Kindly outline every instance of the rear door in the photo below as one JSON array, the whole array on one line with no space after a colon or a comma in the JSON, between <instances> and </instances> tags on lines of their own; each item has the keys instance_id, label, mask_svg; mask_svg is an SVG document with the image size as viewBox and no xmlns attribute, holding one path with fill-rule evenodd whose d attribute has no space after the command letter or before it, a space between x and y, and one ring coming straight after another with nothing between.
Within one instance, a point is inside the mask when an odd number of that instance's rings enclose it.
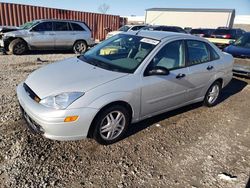
<instances>
[{"instance_id":1,"label":"rear door","mask_svg":"<svg viewBox=\"0 0 250 188\"><path fill-rule=\"evenodd\" d=\"M72 30L72 36L74 39L74 41L81 40L85 40L87 43L91 37L91 32L88 30L87 30L81 26L81 25L77 23L72 22L70 23L69 23Z\"/></svg>"},{"instance_id":2,"label":"rear door","mask_svg":"<svg viewBox=\"0 0 250 188\"><path fill-rule=\"evenodd\" d=\"M30 34L29 45L34 49L53 49L55 44L55 34L53 30L52 29L52 22L41 22L30 30Z\"/></svg>"},{"instance_id":3,"label":"rear door","mask_svg":"<svg viewBox=\"0 0 250 188\"><path fill-rule=\"evenodd\" d=\"M214 54L211 53L212 48L210 45L204 42L195 40L186 40L187 54L188 61L187 61L189 68L188 66L189 71L188 80L188 84L187 99L190 101L197 99L203 96L210 84L216 71L217 61L219 57L214 50Z\"/></svg>"},{"instance_id":4,"label":"rear door","mask_svg":"<svg viewBox=\"0 0 250 188\"><path fill-rule=\"evenodd\" d=\"M53 28L55 32L55 48L58 49L68 49L72 48L72 47L74 43L75 38L74 37L73 32L68 22L60 21L56 21L54 22L53 23Z\"/></svg>"}]
</instances>

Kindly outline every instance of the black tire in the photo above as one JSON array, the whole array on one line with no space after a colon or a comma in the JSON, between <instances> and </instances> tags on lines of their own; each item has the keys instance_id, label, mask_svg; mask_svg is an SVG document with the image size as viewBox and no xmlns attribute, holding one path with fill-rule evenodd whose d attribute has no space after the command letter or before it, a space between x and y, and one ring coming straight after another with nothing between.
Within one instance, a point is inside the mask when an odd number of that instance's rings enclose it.
<instances>
[{"instance_id":1,"label":"black tire","mask_svg":"<svg viewBox=\"0 0 250 188\"><path fill-rule=\"evenodd\" d=\"M123 137L126 132L127 128L130 123L131 116L128 110L124 107L120 105L113 105L115 106L111 106L105 109L98 114L94 121L95 131L94 129L93 137L99 144L106 145L112 144L118 141ZM107 121L107 116L111 114L112 112L115 115L116 112L120 112L123 115L121 120L124 127L119 130L117 130L115 131L113 127L113 129L108 131L109 132L112 131L110 132L114 131L111 136L111 138L114 133L114 138L105 139L105 133L101 133L101 129L102 129L106 126L104 126ZM115 118L116 120L117 116L119 120L118 113L117 115ZM114 125L114 127L118 128L117 125ZM110 133L107 133L107 134L108 135ZM110 128L105 128L108 129Z\"/></svg>"},{"instance_id":2,"label":"black tire","mask_svg":"<svg viewBox=\"0 0 250 188\"><path fill-rule=\"evenodd\" d=\"M221 91L221 87L222 87L221 83L219 81L215 81L209 88L205 96L204 101L204 105L208 107L211 107L216 105L217 104L218 104L219 99ZM216 94L212 100L211 97L211 93L213 89L219 90L215 92L217 93Z\"/></svg>"},{"instance_id":3,"label":"black tire","mask_svg":"<svg viewBox=\"0 0 250 188\"><path fill-rule=\"evenodd\" d=\"M23 54L28 50L26 42L21 39L14 39L14 40L10 42L9 47L9 52L10 54L21 55Z\"/></svg>"},{"instance_id":4,"label":"black tire","mask_svg":"<svg viewBox=\"0 0 250 188\"><path fill-rule=\"evenodd\" d=\"M81 54L87 51L88 46L87 46L86 42L81 40L82 41L76 41L73 47L73 49L74 53L79 54Z\"/></svg>"}]
</instances>

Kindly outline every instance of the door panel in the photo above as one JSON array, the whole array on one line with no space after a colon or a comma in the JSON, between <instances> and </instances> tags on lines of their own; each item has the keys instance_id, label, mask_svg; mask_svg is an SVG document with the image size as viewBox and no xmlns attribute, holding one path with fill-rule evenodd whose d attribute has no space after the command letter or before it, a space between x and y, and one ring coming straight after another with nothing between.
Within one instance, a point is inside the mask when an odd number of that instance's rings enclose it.
<instances>
[{"instance_id":1,"label":"door panel","mask_svg":"<svg viewBox=\"0 0 250 188\"><path fill-rule=\"evenodd\" d=\"M75 35L74 31L72 31L67 22L53 22L53 27L56 35L55 36L55 47L56 49L60 49L71 48L73 46L75 39Z\"/></svg>"},{"instance_id":2,"label":"door panel","mask_svg":"<svg viewBox=\"0 0 250 188\"><path fill-rule=\"evenodd\" d=\"M211 84L210 81L213 77L215 72L215 65L213 61L211 61L212 57L216 54L212 54L206 43L201 41L191 40L187 40L186 42L189 70L188 80L190 85L188 86L189 88L187 92L187 99L190 100L190 101L204 96L207 88Z\"/></svg>"},{"instance_id":3,"label":"door panel","mask_svg":"<svg viewBox=\"0 0 250 188\"><path fill-rule=\"evenodd\" d=\"M188 78L189 84L189 88L187 92L187 99L189 100L193 100L200 97L204 96L204 89L207 88L210 83L209 81L211 80L214 74L215 70L215 68L208 70L209 67L214 67L214 63L212 62L208 62L210 63L205 63L189 67L189 73Z\"/></svg>"},{"instance_id":4,"label":"door panel","mask_svg":"<svg viewBox=\"0 0 250 188\"><path fill-rule=\"evenodd\" d=\"M170 71L170 74L166 76L150 76L144 77L142 81L141 96L141 115L142 117L150 115L158 112L165 111L170 108L181 105L187 102L186 95L187 86L188 82L186 77L184 77L180 79L176 78L178 74L188 74L188 68L184 68L176 70Z\"/></svg>"},{"instance_id":5,"label":"door panel","mask_svg":"<svg viewBox=\"0 0 250 188\"><path fill-rule=\"evenodd\" d=\"M30 30L30 38L29 43L32 48L39 49L52 49L54 48L55 40L55 34L53 30L52 32L52 23L50 22L42 22Z\"/></svg>"},{"instance_id":6,"label":"door panel","mask_svg":"<svg viewBox=\"0 0 250 188\"><path fill-rule=\"evenodd\" d=\"M158 112L162 112L174 107L182 105L187 102L186 100L187 82L188 68L185 67L185 46L183 40L176 40L168 43L160 49L148 66L144 74L145 75L142 79L141 98L141 117L149 116ZM169 75L154 75L148 76L148 75L152 69L157 69L157 67L161 67L169 70Z\"/></svg>"}]
</instances>

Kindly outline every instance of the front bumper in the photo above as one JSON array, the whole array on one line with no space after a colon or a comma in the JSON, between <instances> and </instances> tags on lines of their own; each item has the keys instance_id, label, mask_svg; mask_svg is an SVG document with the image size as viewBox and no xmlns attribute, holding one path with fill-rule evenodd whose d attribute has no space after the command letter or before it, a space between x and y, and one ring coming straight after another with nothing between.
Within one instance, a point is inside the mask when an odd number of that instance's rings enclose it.
<instances>
[{"instance_id":1,"label":"front bumper","mask_svg":"<svg viewBox=\"0 0 250 188\"><path fill-rule=\"evenodd\" d=\"M235 64L233 68L233 73L236 75L245 76L250 77L250 66L243 65Z\"/></svg>"},{"instance_id":2,"label":"front bumper","mask_svg":"<svg viewBox=\"0 0 250 188\"><path fill-rule=\"evenodd\" d=\"M93 119L97 113L99 109L87 108L72 109L58 110L48 108L36 102L36 101L29 97L23 86L23 82L17 86L17 95L21 108L26 116L26 120L29 125L29 128L33 129L34 131L39 133L43 135L44 137L55 140L77 140L82 139L87 137L88 131ZM73 116L78 115L79 117L77 121L71 122L64 122L65 117L69 116ZM32 123L30 125L29 119ZM36 127L32 127L33 124Z\"/></svg>"},{"instance_id":3,"label":"front bumper","mask_svg":"<svg viewBox=\"0 0 250 188\"><path fill-rule=\"evenodd\" d=\"M4 43L3 39L0 39L0 48L4 48Z\"/></svg>"}]
</instances>

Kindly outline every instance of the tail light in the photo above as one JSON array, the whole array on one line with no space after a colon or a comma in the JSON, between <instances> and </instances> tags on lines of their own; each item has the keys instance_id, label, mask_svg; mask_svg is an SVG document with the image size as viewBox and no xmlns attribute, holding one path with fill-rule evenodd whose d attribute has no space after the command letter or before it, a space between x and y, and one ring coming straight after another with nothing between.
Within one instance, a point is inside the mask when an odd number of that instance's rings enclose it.
<instances>
[{"instance_id":1,"label":"tail light","mask_svg":"<svg viewBox=\"0 0 250 188\"><path fill-rule=\"evenodd\" d=\"M230 39L231 37L231 35L230 34L226 34L226 35L221 36L226 39Z\"/></svg>"}]
</instances>

